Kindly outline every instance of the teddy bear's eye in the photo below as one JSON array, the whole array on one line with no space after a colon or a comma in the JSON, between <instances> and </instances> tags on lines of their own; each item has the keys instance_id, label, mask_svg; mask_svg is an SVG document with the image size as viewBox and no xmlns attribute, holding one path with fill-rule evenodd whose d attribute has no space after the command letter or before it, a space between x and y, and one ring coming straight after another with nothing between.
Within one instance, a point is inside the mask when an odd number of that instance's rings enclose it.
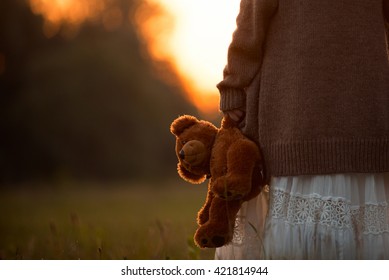
<instances>
[{"instance_id":1,"label":"teddy bear's eye","mask_svg":"<svg viewBox=\"0 0 389 280\"><path fill-rule=\"evenodd\" d=\"M184 145L188 142L186 141L182 141L181 144Z\"/></svg>"}]
</instances>

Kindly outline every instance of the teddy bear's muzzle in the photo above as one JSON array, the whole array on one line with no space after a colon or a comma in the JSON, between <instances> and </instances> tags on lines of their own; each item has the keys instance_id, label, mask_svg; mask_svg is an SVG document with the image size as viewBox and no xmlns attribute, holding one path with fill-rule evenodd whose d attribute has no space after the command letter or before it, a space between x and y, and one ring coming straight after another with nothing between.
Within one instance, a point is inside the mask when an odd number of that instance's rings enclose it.
<instances>
[{"instance_id":1,"label":"teddy bear's muzzle","mask_svg":"<svg viewBox=\"0 0 389 280\"><path fill-rule=\"evenodd\" d=\"M197 140L192 140L188 142L187 142L178 153L179 158L187 164L193 167L202 165L206 159L207 155L207 150L204 144L201 142Z\"/></svg>"}]
</instances>

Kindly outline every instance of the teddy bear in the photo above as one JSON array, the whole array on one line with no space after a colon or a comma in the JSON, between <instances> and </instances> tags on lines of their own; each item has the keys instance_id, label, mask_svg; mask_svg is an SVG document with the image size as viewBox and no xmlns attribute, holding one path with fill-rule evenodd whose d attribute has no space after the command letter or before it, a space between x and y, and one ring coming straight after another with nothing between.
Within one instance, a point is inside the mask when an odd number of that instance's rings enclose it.
<instances>
[{"instance_id":1,"label":"teddy bear","mask_svg":"<svg viewBox=\"0 0 389 280\"><path fill-rule=\"evenodd\" d=\"M234 121L227 116L223 118L220 129L208 121L200 120L193 116L183 115L173 121L170 128L171 133L177 138L175 148L178 161L177 169L180 177L193 184L199 184L209 179L207 195L204 206L199 211L197 217L198 227L194 236L194 241L199 248L212 248L224 246L232 241L236 216L243 202L250 200L259 194L264 184L262 159L260 151L256 143L244 136Z\"/></svg>"}]
</instances>

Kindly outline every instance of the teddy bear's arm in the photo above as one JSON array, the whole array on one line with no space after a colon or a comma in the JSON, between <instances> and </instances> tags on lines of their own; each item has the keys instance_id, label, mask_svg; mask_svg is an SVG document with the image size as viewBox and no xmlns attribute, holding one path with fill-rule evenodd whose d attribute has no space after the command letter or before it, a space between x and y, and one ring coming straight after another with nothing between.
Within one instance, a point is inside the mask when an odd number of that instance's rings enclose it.
<instances>
[{"instance_id":1,"label":"teddy bear's arm","mask_svg":"<svg viewBox=\"0 0 389 280\"><path fill-rule=\"evenodd\" d=\"M210 191L208 186L208 190L206 200L204 205L199 211L197 217L197 222L200 226L206 223L209 219L209 215L210 207L212 203L214 196L213 192Z\"/></svg>"},{"instance_id":2,"label":"teddy bear's arm","mask_svg":"<svg viewBox=\"0 0 389 280\"><path fill-rule=\"evenodd\" d=\"M218 197L214 197L210 205L209 212L209 217L208 221L200 226L197 230L194 237L195 242L199 247L204 248L211 248L223 246L231 241L233 237L234 228L236 215L240 208L242 201L238 200L231 201L227 201Z\"/></svg>"},{"instance_id":3,"label":"teddy bear's arm","mask_svg":"<svg viewBox=\"0 0 389 280\"><path fill-rule=\"evenodd\" d=\"M252 180L254 169L260 158L259 151L255 143L246 139L239 139L232 144L228 149L226 163L227 166L225 175L217 178L212 186L212 191L218 196L228 200L241 199L251 191L252 185Z\"/></svg>"}]
</instances>

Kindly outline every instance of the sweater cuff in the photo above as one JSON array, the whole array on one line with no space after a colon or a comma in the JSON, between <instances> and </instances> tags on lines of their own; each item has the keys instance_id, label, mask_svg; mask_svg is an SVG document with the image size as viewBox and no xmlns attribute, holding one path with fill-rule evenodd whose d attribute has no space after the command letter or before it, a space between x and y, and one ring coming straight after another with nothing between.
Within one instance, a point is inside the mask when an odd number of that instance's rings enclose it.
<instances>
[{"instance_id":1,"label":"sweater cuff","mask_svg":"<svg viewBox=\"0 0 389 280\"><path fill-rule=\"evenodd\" d=\"M245 107L246 101L246 95L244 90L242 89L228 88L230 89L221 89L220 92L220 109L221 111L225 111Z\"/></svg>"}]
</instances>

